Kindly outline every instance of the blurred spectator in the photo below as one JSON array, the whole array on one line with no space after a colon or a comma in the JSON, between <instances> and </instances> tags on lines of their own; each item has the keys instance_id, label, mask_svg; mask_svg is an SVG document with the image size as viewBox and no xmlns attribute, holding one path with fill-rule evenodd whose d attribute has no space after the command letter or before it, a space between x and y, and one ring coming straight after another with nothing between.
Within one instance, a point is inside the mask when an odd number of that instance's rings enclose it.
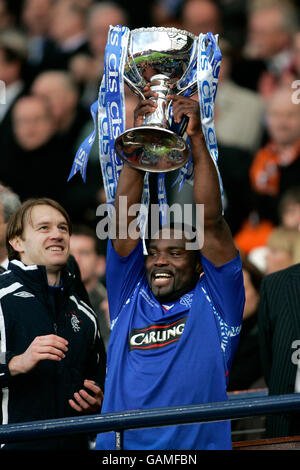
<instances>
[{"instance_id":1,"label":"blurred spectator","mask_svg":"<svg viewBox=\"0 0 300 470\"><path fill-rule=\"evenodd\" d=\"M283 194L279 202L278 210L279 218L279 224L289 229L300 229L300 186L296 186L289 189Z\"/></svg>"},{"instance_id":2,"label":"blurred spectator","mask_svg":"<svg viewBox=\"0 0 300 470\"><path fill-rule=\"evenodd\" d=\"M43 69L68 69L69 62L76 54L89 51L86 33L86 20L87 6L75 0L61 0L53 4L51 15L49 21L49 37L54 43L54 47L47 51L46 62Z\"/></svg>"},{"instance_id":3,"label":"blurred spectator","mask_svg":"<svg viewBox=\"0 0 300 470\"><path fill-rule=\"evenodd\" d=\"M243 231L236 236L236 243L248 255L248 259L264 273L265 273L267 268L266 259L266 255L268 251L267 243L270 236L275 227L275 226L266 220L259 222L259 219L257 215L257 225L248 223L248 227L245 226ZM300 187L298 186L287 189L280 198L278 206L278 214L279 226L288 230L299 230L300 224ZM251 217L255 217L253 213Z\"/></svg>"},{"instance_id":4,"label":"blurred spectator","mask_svg":"<svg viewBox=\"0 0 300 470\"><path fill-rule=\"evenodd\" d=\"M74 150L75 141L82 127L89 118L89 114L79 105L79 91L74 81L69 73L65 71L46 71L39 75L32 84L32 93L47 99L49 103L55 124L56 132L60 134L65 140L66 149Z\"/></svg>"},{"instance_id":5,"label":"blurred spectator","mask_svg":"<svg viewBox=\"0 0 300 470\"><path fill-rule=\"evenodd\" d=\"M295 186L299 183L300 159L300 107L292 101L292 91L289 87L276 90L268 104L266 117L268 132L270 139L266 146L259 150L255 156L250 169L250 180L254 195L256 208L259 208L259 213L262 218L270 220L277 224L278 223L277 210L279 199L284 192L290 187Z\"/></svg>"},{"instance_id":6,"label":"blurred spectator","mask_svg":"<svg viewBox=\"0 0 300 470\"><path fill-rule=\"evenodd\" d=\"M107 316L107 311L102 308L102 302L107 299L107 294L105 286L100 280L100 278L105 276L105 257L99 247L99 241L97 238L94 230L86 226L74 226L70 242L70 252L74 257L78 264L80 271L83 283L88 293L91 304L97 316L101 335L106 349L107 349L110 331L109 326L109 316Z\"/></svg>"},{"instance_id":7,"label":"blurred spectator","mask_svg":"<svg viewBox=\"0 0 300 470\"><path fill-rule=\"evenodd\" d=\"M74 79L77 83L83 87L82 96L82 101L87 108L97 97L103 73L105 48L107 41L109 26L121 25L128 26L129 19L126 10L120 7L117 3L111 2L100 2L92 5L88 10L86 26L86 31L90 53L78 54L70 61L70 69Z\"/></svg>"},{"instance_id":8,"label":"blurred spectator","mask_svg":"<svg viewBox=\"0 0 300 470\"><path fill-rule=\"evenodd\" d=\"M90 113L82 107L79 102L79 91L70 74L66 71L46 71L39 75L34 81L32 85L32 90L33 94L47 99L54 119L55 128L59 142L59 150L63 155L63 159L59 166L59 172L64 179L66 187L63 202L71 216L74 223L90 223L91 212L94 218L97 204L96 199L96 192L101 182L100 165L99 168L99 175L93 170L95 174L91 174L88 165L87 172L87 178L88 184L84 185L78 172L67 184L67 181L77 149L78 137L82 132L86 123L90 120Z\"/></svg>"},{"instance_id":9,"label":"blurred spectator","mask_svg":"<svg viewBox=\"0 0 300 470\"><path fill-rule=\"evenodd\" d=\"M243 260L243 271L245 291L245 303L242 326L239 345L235 356L233 362L229 376L229 380L228 391L246 390L250 388L254 388L258 386L259 380L261 386L263 374L260 357L258 330L258 309L260 294L260 286L264 275L250 262L245 257Z\"/></svg>"},{"instance_id":10,"label":"blurred spectator","mask_svg":"<svg viewBox=\"0 0 300 470\"><path fill-rule=\"evenodd\" d=\"M273 2L254 2L250 7L248 19L248 38L246 43L244 52L246 57L263 61L266 67L258 82L258 89L263 97L267 97L272 94L284 69L290 65L292 57L291 51L293 36L299 26L297 12L292 3L273 0Z\"/></svg>"},{"instance_id":11,"label":"blurred spectator","mask_svg":"<svg viewBox=\"0 0 300 470\"><path fill-rule=\"evenodd\" d=\"M51 138L54 133L54 123L47 102L41 98L29 96L30 97L23 97L18 100L13 111L13 125L16 141L25 151L31 151L37 149Z\"/></svg>"},{"instance_id":12,"label":"blurred spectator","mask_svg":"<svg viewBox=\"0 0 300 470\"><path fill-rule=\"evenodd\" d=\"M230 79L231 72L232 48L228 42L220 39L219 44L222 54L222 58L219 77L218 90L216 97L215 112L215 121L218 144L237 147L251 152L256 151L260 143L262 136L262 126L264 111L264 104L259 94L252 91L246 88L240 87Z\"/></svg>"},{"instance_id":13,"label":"blurred spectator","mask_svg":"<svg viewBox=\"0 0 300 470\"><path fill-rule=\"evenodd\" d=\"M5 85L5 93L4 100L1 99L0 112L0 142L2 150L7 147L12 138L11 110L18 97L25 93L25 84L23 75L24 65L27 59L27 53L26 38L16 30L9 29L0 33L0 79Z\"/></svg>"},{"instance_id":14,"label":"blurred spectator","mask_svg":"<svg viewBox=\"0 0 300 470\"><path fill-rule=\"evenodd\" d=\"M18 15L18 10L16 7L16 5L18 1L6 0L0 0L0 31L16 26L16 23Z\"/></svg>"},{"instance_id":15,"label":"blurred spectator","mask_svg":"<svg viewBox=\"0 0 300 470\"><path fill-rule=\"evenodd\" d=\"M223 31L222 37L226 38L230 43L234 50L239 50L243 48L246 39L247 23L247 16L248 12L247 7L249 2L242 0L216 0L222 13L222 17Z\"/></svg>"},{"instance_id":16,"label":"blurred spectator","mask_svg":"<svg viewBox=\"0 0 300 470\"><path fill-rule=\"evenodd\" d=\"M211 0L186 0L182 5L181 18L181 22L182 28L198 36L200 33L204 33L211 32L214 34L221 34L223 30L222 23L221 12L215 1Z\"/></svg>"},{"instance_id":17,"label":"blurred spectator","mask_svg":"<svg viewBox=\"0 0 300 470\"><path fill-rule=\"evenodd\" d=\"M1 269L7 269L8 263L8 254L6 244L6 230L9 217L18 209L21 204L19 196L13 192L10 188L0 183L0 265Z\"/></svg>"},{"instance_id":18,"label":"blurred spectator","mask_svg":"<svg viewBox=\"0 0 300 470\"><path fill-rule=\"evenodd\" d=\"M288 267L295 264L300 263L300 232L296 229L290 229L279 226L273 230L268 239L266 247L267 247L266 254L266 269L265 274L270 274Z\"/></svg>"},{"instance_id":19,"label":"blurred spectator","mask_svg":"<svg viewBox=\"0 0 300 470\"><path fill-rule=\"evenodd\" d=\"M250 167L249 175L251 188L249 195L251 209L249 216L245 218L241 228L235 237L235 241L241 250L248 253L257 247L265 246L269 235L274 227L279 224L278 207L280 199L287 189L299 185L300 155L300 108L292 100L292 89L284 87L277 90L269 101L266 110L266 120L268 133L270 140L255 156Z\"/></svg>"},{"instance_id":20,"label":"blurred spectator","mask_svg":"<svg viewBox=\"0 0 300 470\"><path fill-rule=\"evenodd\" d=\"M51 111L47 102L40 97L32 96L24 96L17 101L13 109L12 117L15 140L14 144L7 153L7 158L2 162L0 171L4 182L12 187L19 195L22 200L31 197L36 197L40 195L61 198L65 182L59 169L63 164L63 158L64 154L59 147L55 134L55 129Z\"/></svg>"},{"instance_id":21,"label":"blurred spectator","mask_svg":"<svg viewBox=\"0 0 300 470\"><path fill-rule=\"evenodd\" d=\"M256 249L260 250L263 246L263 252L269 236L275 227L274 223L268 220L262 220L261 221L256 211L251 211L247 219L242 223L240 230L236 233L235 238L235 242L239 249L244 253L250 258L250 253L252 263L256 265L262 272L265 272L265 265L264 258L260 263L260 251L258 251L258 259L254 253Z\"/></svg>"},{"instance_id":22,"label":"blurred spectator","mask_svg":"<svg viewBox=\"0 0 300 470\"><path fill-rule=\"evenodd\" d=\"M151 3L151 21L153 26L172 27L177 27L180 29L182 26L179 20L182 8L183 0L156 0Z\"/></svg>"},{"instance_id":23,"label":"blurred spectator","mask_svg":"<svg viewBox=\"0 0 300 470\"><path fill-rule=\"evenodd\" d=\"M54 46L49 37L49 20L51 16L54 3L54 0L25 0L23 4L22 13L22 25L27 35L28 41L28 64L31 69L31 73L30 80L41 71L44 69L47 56L48 48L53 48Z\"/></svg>"},{"instance_id":24,"label":"blurred spectator","mask_svg":"<svg viewBox=\"0 0 300 470\"><path fill-rule=\"evenodd\" d=\"M300 78L300 33L299 31L294 34L292 46L291 51L291 63L282 72L279 81L280 85L291 86L294 88L294 81L299 80ZM295 84L299 87L299 83Z\"/></svg>"}]
</instances>

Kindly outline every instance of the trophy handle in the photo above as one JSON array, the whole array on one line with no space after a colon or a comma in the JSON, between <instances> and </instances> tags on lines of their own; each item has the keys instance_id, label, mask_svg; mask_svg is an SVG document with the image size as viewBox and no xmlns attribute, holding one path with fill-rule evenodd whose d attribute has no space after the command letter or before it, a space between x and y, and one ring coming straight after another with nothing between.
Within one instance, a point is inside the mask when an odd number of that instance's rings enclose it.
<instances>
[{"instance_id":1,"label":"trophy handle","mask_svg":"<svg viewBox=\"0 0 300 470\"><path fill-rule=\"evenodd\" d=\"M135 94L139 96L143 99L145 99L144 95L143 94L137 86L130 80L124 74L124 80L128 86Z\"/></svg>"}]
</instances>

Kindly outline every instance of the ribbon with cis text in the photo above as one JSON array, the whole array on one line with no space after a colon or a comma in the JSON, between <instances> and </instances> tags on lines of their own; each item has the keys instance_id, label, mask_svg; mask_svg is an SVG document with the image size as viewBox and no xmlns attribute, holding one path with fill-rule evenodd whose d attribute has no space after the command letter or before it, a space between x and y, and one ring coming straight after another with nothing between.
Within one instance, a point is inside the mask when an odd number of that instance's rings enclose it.
<instances>
[{"instance_id":1,"label":"ribbon with cis text","mask_svg":"<svg viewBox=\"0 0 300 470\"><path fill-rule=\"evenodd\" d=\"M197 67L197 84L200 107L202 128L209 153L215 164L219 180L223 207L224 207L224 194L222 180L217 164L218 160L218 150L214 119L214 107L218 84L218 80L222 56L218 44L218 35L214 35L210 33L199 35L198 44ZM172 185L179 183L179 192L184 182L193 184L193 167L192 158L179 170L177 178Z\"/></svg>"},{"instance_id":2,"label":"ribbon with cis text","mask_svg":"<svg viewBox=\"0 0 300 470\"><path fill-rule=\"evenodd\" d=\"M90 110L94 124L94 128L91 134L87 137L85 139L80 146L76 153L73 163L72 168L67 181L68 181L79 171L80 171L82 178L85 183L86 179L86 171L89 155L95 140L96 134L96 128L97 130L96 124L98 108L98 101L96 101L91 105Z\"/></svg>"},{"instance_id":3,"label":"ribbon with cis text","mask_svg":"<svg viewBox=\"0 0 300 470\"><path fill-rule=\"evenodd\" d=\"M181 88L183 88L196 79L200 106L202 128L209 153L215 164L219 180L223 209L224 207L224 194L221 176L217 165L218 157L218 149L214 121L214 107L217 90L220 67L222 55L218 45L218 36L211 33L204 34L200 33L198 40L198 46L197 51L193 50L187 76L183 77L181 81ZM167 214L166 209L167 205L165 184L164 179L164 174L158 174L158 198L162 225L167 224ZM179 192L185 182L193 185L193 166L192 157L178 172L177 177L172 186L179 184ZM183 96L190 96L190 90L188 87ZM171 122L171 130L175 125Z\"/></svg>"},{"instance_id":4,"label":"ribbon with cis text","mask_svg":"<svg viewBox=\"0 0 300 470\"><path fill-rule=\"evenodd\" d=\"M124 69L125 61L128 50L129 34L131 33L127 27L111 26L109 30L107 43L105 51L104 70L104 75L100 86L98 102L99 103L98 112L99 148L99 156L108 210L114 203L119 176L124 163L118 156L115 151L114 146L115 139L125 130L125 108L124 85ZM148 174L146 173L144 179L144 185L140 211L138 217L138 223L143 236L147 221L147 209L150 201Z\"/></svg>"}]
</instances>

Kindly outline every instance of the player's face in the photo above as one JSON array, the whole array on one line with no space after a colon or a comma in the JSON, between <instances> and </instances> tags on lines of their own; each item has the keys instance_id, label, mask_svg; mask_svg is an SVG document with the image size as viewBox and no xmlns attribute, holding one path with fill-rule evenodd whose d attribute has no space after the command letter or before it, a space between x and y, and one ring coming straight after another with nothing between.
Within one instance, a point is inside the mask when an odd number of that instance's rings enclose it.
<instances>
[{"instance_id":1,"label":"player's face","mask_svg":"<svg viewBox=\"0 0 300 470\"><path fill-rule=\"evenodd\" d=\"M145 263L148 282L153 293L160 302L171 302L177 299L194 288L199 278L201 270L201 265L197 251L185 249L186 241L183 235L180 239L174 237L176 232L178 237L178 231L171 230L171 238L154 240L149 243L148 252Z\"/></svg>"},{"instance_id":2,"label":"player's face","mask_svg":"<svg viewBox=\"0 0 300 470\"><path fill-rule=\"evenodd\" d=\"M69 255L69 228L65 217L57 210L51 206L43 205L39 205L32 208L29 221L28 219L25 223L22 237L17 237L13 246L20 254L20 258L23 263L27 265L45 265L47 270L59 270L67 263L67 259Z\"/></svg>"}]
</instances>

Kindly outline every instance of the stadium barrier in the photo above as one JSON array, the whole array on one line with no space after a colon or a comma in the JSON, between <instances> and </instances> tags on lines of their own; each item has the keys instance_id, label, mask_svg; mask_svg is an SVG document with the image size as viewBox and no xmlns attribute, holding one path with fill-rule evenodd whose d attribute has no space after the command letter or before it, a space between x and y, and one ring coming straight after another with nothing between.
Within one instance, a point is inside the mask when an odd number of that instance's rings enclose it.
<instances>
[{"instance_id":1,"label":"stadium barrier","mask_svg":"<svg viewBox=\"0 0 300 470\"><path fill-rule=\"evenodd\" d=\"M179 406L142 410L137 410L115 413L105 413L96 415L38 421L14 424L8 424L0 426L0 443L27 441L27 440L66 435L88 433L96 434L111 431L115 433L116 450L123 450L123 432L129 429L148 428L164 426L190 424L198 422L208 422L235 419L280 413L292 413L300 410L300 394L290 394L274 396L268 396L266 390L241 394L231 394L228 401L209 403L198 405Z\"/></svg>"}]
</instances>

